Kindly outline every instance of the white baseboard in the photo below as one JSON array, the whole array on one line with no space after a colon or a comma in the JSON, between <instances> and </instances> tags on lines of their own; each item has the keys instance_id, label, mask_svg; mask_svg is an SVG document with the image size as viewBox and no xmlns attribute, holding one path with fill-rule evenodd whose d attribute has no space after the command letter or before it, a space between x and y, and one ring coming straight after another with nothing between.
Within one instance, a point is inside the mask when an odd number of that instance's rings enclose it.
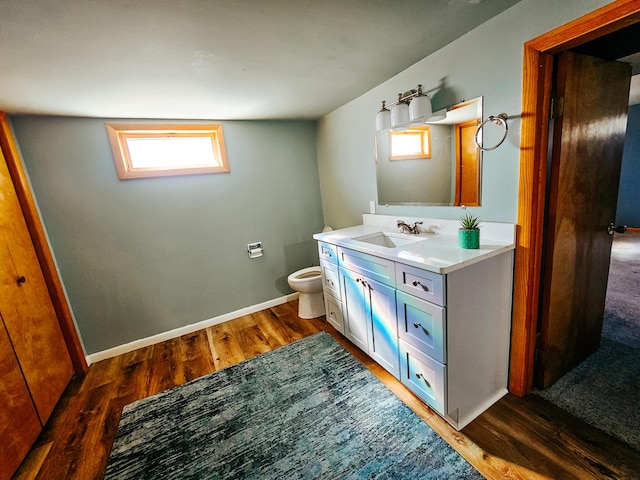
<instances>
[{"instance_id":1,"label":"white baseboard","mask_svg":"<svg viewBox=\"0 0 640 480\"><path fill-rule=\"evenodd\" d=\"M181 327L115 347L88 355L86 358L89 365L93 363L151 345L175 338L184 335L246 315L289 302L299 297L299 293L295 292L294 293L235 311L193 324L188 325Z\"/></svg>"}]
</instances>

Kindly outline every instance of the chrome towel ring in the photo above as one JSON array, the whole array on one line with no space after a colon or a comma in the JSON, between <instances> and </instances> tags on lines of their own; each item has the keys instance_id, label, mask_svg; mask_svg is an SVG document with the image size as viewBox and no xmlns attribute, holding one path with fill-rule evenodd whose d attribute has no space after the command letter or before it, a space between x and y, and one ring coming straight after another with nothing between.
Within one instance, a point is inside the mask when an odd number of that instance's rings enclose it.
<instances>
[{"instance_id":1,"label":"chrome towel ring","mask_svg":"<svg viewBox=\"0 0 640 480\"><path fill-rule=\"evenodd\" d=\"M496 116L490 116L478 126L474 138L475 143L477 147L484 151L488 151L493 150L500 146L506 138L508 133L508 126L506 121L508 117L506 113L501 113ZM502 137L499 142L495 145L491 147L485 147L480 144L478 137L482 129L488 122L491 122L504 127L504 133Z\"/></svg>"}]
</instances>

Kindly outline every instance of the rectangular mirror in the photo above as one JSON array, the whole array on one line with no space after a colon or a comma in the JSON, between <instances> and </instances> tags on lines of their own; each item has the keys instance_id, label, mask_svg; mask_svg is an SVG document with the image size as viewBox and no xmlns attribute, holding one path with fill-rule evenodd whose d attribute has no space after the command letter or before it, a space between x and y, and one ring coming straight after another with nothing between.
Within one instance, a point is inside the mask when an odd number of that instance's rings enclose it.
<instances>
[{"instance_id":1,"label":"rectangular mirror","mask_svg":"<svg viewBox=\"0 0 640 480\"><path fill-rule=\"evenodd\" d=\"M481 191L482 155L474 140L477 128L482 121L482 96L469 101L462 102L447 109L446 118L400 131L393 131L377 133L374 138L378 203L384 205L401 205L480 206Z\"/></svg>"}]
</instances>

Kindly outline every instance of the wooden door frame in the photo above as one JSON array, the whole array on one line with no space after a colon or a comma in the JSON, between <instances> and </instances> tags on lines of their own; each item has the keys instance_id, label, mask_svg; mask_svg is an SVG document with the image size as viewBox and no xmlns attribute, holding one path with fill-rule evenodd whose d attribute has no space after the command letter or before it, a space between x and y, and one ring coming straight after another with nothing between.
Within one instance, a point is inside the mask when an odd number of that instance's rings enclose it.
<instances>
[{"instance_id":1,"label":"wooden door frame","mask_svg":"<svg viewBox=\"0 0 640 480\"><path fill-rule=\"evenodd\" d=\"M456 151L456 187L455 192L454 205L458 206L462 204L461 198L463 189L462 186L462 166L463 162L462 131L465 128L473 127L475 132L480 124L480 119L476 119L461 123L455 125ZM480 206L481 188L482 156L478 149L475 160L476 166L475 191L475 195L476 201L472 203L465 203L466 206Z\"/></svg>"},{"instance_id":2,"label":"wooden door frame","mask_svg":"<svg viewBox=\"0 0 640 480\"><path fill-rule=\"evenodd\" d=\"M534 379L534 359L539 309L544 222L550 100L552 83L554 56L561 53L640 21L640 0L618 0L538 37L524 44L521 135L517 233L514 280L513 318L512 325L509 391L521 396L531 393Z\"/></svg>"},{"instance_id":3,"label":"wooden door frame","mask_svg":"<svg viewBox=\"0 0 640 480\"><path fill-rule=\"evenodd\" d=\"M17 145L13 136L12 129L5 113L0 111L0 146L10 174L43 274L76 374L84 375L89 368L86 359L64 291L48 242L29 184L27 176L22 165L21 159Z\"/></svg>"}]
</instances>

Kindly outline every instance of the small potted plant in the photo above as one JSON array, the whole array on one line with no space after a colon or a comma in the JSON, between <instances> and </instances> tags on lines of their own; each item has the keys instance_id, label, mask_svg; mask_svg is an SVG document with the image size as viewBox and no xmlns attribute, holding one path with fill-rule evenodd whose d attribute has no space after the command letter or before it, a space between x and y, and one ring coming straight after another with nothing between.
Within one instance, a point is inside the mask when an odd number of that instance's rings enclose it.
<instances>
[{"instance_id":1,"label":"small potted plant","mask_svg":"<svg viewBox=\"0 0 640 480\"><path fill-rule=\"evenodd\" d=\"M480 239L479 218L468 212L460 218L459 239L459 247L465 249L478 249L480 245Z\"/></svg>"}]
</instances>

